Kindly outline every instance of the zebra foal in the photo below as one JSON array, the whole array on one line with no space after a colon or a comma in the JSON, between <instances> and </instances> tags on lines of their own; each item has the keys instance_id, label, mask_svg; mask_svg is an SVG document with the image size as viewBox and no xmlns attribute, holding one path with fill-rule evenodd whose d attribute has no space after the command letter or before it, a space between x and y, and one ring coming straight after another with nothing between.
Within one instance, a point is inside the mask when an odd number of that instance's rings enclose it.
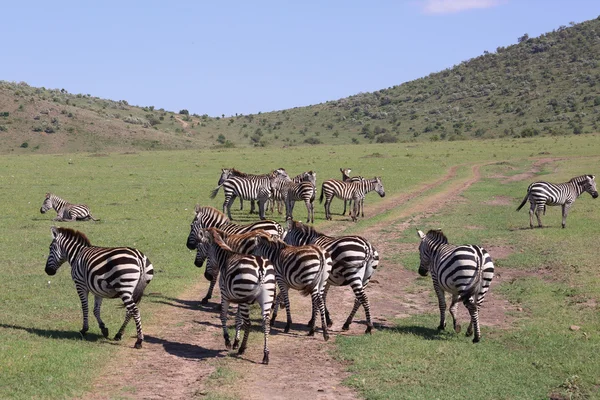
<instances>
[{"instance_id":1,"label":"zebra foal","mask_svg":"<svg viewBox=\"0 0 600 400\"><path fill-rule=\"evenodd\" d=\"M485 249L475 245L463 245L457 246L450 244L441 230L431 230L426 234L417 229L417 233L421 241L419 246L420 262L418 273L422 276L426 276L431 273L434 289L437 296L440 314L439 330L446 329L445 314L446 307L445 292L451 293L452 298L449 310L453 320L453 325L455 332L459 333L461 328L456 318L457 303L461 300L469 312L471 318L469 326L466 332L466 337L474 334L473 343L480 342L479 310L491 283L494 273L494 267L491 256Z\"/></svg>"},{"instance_id":2,"label":"zebra foal","mask_svg":"<svg viewBox=\"0 0 600 400\"><path fill-rule=\"evenodd\" d=\"M261 257L236 253L223 241L217 230L211 228L199 231L198 250L207 260L207 277L212 280L211 274L219 272L219 282L221 293L221 312L220 316L226 348L231 349L231 343L227 328L227 319L229 303L238 303L238 314L236 318L236 327L240 321L244 330L244 336L238 351L240 355L245 352L250 329L250 305L255 302L260 305L262 316L262 325L264 336L264 349L263 364L268 364L269 360L268 338L270 330L270 313L273 303L275 292L275 271L271 262ZM237 333L233 348L237 347Z\"/></svg>"},{"instance_id":3,"label":"zebra foal","mask_svg":"<svg viewBox=\"0 0 600 400\"><path fill-rule=\"evenodd\" d=\"M95 221L99 221L99 219L95 219L92 215L88 206L84 204L72 204L61 198L51 193L46 193L45 198L39 212L43 214L47 212L48 210L53 209L57 212L57 216L53 221L63 221L70 222L78 220L79 221L85 221L90 219Z\"/></svg>"},{"instance_id":4,"label":"zebra foal","mask_svg":"<svg viewBox=\"0 0 600 400\"><path fill-rule=\"evenodd\" d=\"M573 178L566 183L555 184L542 181L533 183L529 185L526 195L522 202L516 210L519 211L528 200L530 203L529 218L530 216L530 228L533 228L533 215L537 216L538 227L542 227L540 215L540 210L545 216L546 206L554 206L561 205L562 209L562 228L566 227L566 219L570 208L578 197L584 192L588 192L594 199L598 197L594 175L583 175Z\"/></svg>"},{"instance_id":5,"label":"zebra foal","mask_svg":"<svg viewBox=\"0 0 600 400\"><path fill-rule=\"evenodd\" d=\"M353 182L347 182L335 179L330 179L323 182L321 193L319 200L321 204L325 197L325 209L326 219L331 220L330 204L334 197L344 200L349 200L354 201L353 209L350 214L353 221L357 221L359 210L359 206L368 192L375 191L383 198L385 195L385 191L380 177L375 177L372 179L366 179Z\"/></svg>"},{"instance_id":6,"label":"zebra foal","mask_svg":"<svg viewBox=\"0 0 600 400\"><path fill-rule=\"evenodd\" d=\"M139 251L128 247L94 247L83 233L72 229L51 227L53 239L50 246L45 272L50 276L55 275L59 267L67 260L71 266L71 274L82 305L83 321L83 327L80 333L85 336L89 328L88 321L88 295L90 291L95 296L94 309L94 314L104 337L108 337L109 332L101 318L100 313L103 298L120 298L124 303L126 310L125 320L113 340L120 340L129 321L133 317L136 325L137 337L135 348L141 348L143 339L141 320L138 304L145 288L153 278L153 267L148 258Z\"/></svg>"}]
</instances>

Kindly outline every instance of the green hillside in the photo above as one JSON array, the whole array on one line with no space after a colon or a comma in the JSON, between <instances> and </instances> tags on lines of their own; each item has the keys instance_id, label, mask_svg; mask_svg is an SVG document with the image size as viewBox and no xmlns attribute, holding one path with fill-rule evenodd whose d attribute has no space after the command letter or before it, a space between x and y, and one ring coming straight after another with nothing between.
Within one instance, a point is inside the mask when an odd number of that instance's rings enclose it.
<instances>
[{"instance_id":1,"label":"green hillside","mask_svg":"<svg viewBox=\"0 0 600 400\"><path fill-rule=\"evenodd\" d=\"M316 105L272 112L216 118L188 114L186 110L175 112L146 107L131 106L125 101L104 100L87 94L71 94L59 89L34 88L24 83L0 82L0 152L42 152L46 153L83 151L100 152L158 149L206 148L216 146L282 146L325 143L329 144L387 142L426 140L453 140L476 137L524 137L540 135L582 134L599 131L600 115L600 18L561 28L536 38L520 37L515 45L503 47L426 77L371 93L364 93Z\"/></svg>"}]
</instances>

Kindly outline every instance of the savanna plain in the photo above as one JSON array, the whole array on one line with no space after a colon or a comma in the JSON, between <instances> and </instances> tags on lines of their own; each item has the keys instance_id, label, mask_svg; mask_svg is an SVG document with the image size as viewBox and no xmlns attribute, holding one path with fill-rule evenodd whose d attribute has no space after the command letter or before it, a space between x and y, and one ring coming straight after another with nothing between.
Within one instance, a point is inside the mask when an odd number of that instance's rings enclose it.
<instances>
[{"instance_id":1,"label":"savanna plain","mask_svg":"<svg viewBox=\"0 0 600 400\"><path fill-rule=\"evenodd\" d=\"M296 398L299 392L313 398L422 399L444 398L527 399L600 399L600 275L598 265L600 203L585 193L573 205L564 230L560 226L560 207L548 207L544 229L529 229L528 206L515 212L532 181L564 182L577 175L597 174L600 157L600 134L518 139L274 148L2 156L0 182L3 207L0 254L0 398L22 399L85 398L207 398L211 399ZM305 298L292 296L293 333L282 334L282 312L271 333L271 364L259 365L262 344L258 314L254 314L248 354L240 358L225 349L215 308L219 300L218 291L209 308L199 305L208 285L185 244L196 204L222 207L222 191L213 199L208 198L225 166L251 173L265 173L282 166L292 176L308 170L317 171L317 189L324 179L341 178L339 168L352 168L352 175L382 178L387 196L367 195L364 216L356 223L341 215L342 201L333 200L333 221L325 221L323 206L315 201L315 227L326 234L364 234L379 250L382 260L367 290L375 323L373 335L364 335L364 311L360 309L349 332L342 332L339 326L353 306L350 288L332 288L331 307L335 312L332 338L327 344L319 334L306 338L304 325L309 307ZM155 278L147 288L140 309L147 340L141 350L132 349L136 329L131 323L122 342L104 339L92 316L87 337L81 339L81 307L66 263L52 278L43 273L53 224L83 231L94 245L136 247L149 257L155 267ZM430 277L420 278L417 229L441 228L452 243L480 244L490 252L497 270L488 298L481 311L482 341L477 344L448 328L438 332L438 311ZM98 222L52 222L55 212L39 213L46 192L52 192L72 202L88 204ZM170 352L169 357L190 361L176 389L168 385L171 370L148 375L148 359L165 368L159 348ZM103 303L103 317L113 336L125 315L119 300ZM235 222L246 223L258 218L248 214L248 201L241 212L237 200L232 208ZM316 384L306 384L326 365L332 373ZM304 204L296 204L294 218L305 221ZM284 215L266 214L284 225ZM183 308L192 318L176 320ZM469 321L461 304L462 326Z\"/></svg>"}]
</instances>

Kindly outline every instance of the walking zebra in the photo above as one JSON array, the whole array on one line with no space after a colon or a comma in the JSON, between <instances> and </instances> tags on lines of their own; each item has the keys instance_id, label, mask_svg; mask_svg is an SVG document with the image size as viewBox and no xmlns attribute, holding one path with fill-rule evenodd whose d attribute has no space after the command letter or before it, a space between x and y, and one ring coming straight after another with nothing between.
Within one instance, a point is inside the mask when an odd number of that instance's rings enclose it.
<instances>
[{"instance_id":1,"label":"walking zebra","mask_svg":"<svg viewBox=\"0 0 600 400\"><path fill-rule=\"evenodd\" d=\"M471 320L465 336L470 336L474 333L473 343L480 342L479 310L491 283L494 273L494 267L491 257L485 249L475 245L465 245L457 246L449 244L447 239L441 230L431 230L425 235L422 231L416 230L421 240L419 248L420 256L420 264L418 272L421 276L426 276L431 273L434 289L438 299L440 314L440 323L437 330L445 330L445 313L446 307L445 292L451 293L452 299L449 310L453 320L453 325L455 332L459 333L461 328L455 317L459 299L463 303L469 312Z\"/></svg>"},{"instance_id":2,"label":"walking zebra","mask_svg":"<svg viewBox=\"0 0 600 400\"><path fill-rule=\"evenodd\" d=\"M566 219L570 208L578 197L584 192L588 192L594 199L598 197L594 175L583 175L573 178L566 183L555 184L547 182L535 182L529 185L526 195L522 202L516 210L519 211L528 200L530 204L529 218L530 216L530 228L533 228L533 218L534 212L537 218L538 225L541 229L542 225L540 214L541 210L545 216L546 206L551 206L562 205L562 228L566 227Z\"/></svg>"},{"instance_id":3,"label":"walking zebra","mask_svg":"<svg viewBox=\"0 0 600 400\"><path fill-rule=\"evenodd\" d=\"M92 246L86 236L82 233L73 229L52 227L53 240L51 244L45 270L48 275L55 275L59 267L67 260L71 266L71 275L81 302L83 315L83 327L80 333L85 336L89 328L88 321L88 295L90 291L95 296L94 309L94 314L104 337L108 337L109 332L101 318L100 311L103 298L114 298L119 297L123 302L127 310L124 322L113 340L120 340L129 321L133 317L136 325L137 337L135 348L142 348L143 337L140 313L137 305L141 299L144 290L153 277L153 267L148 258L139 251L128 247L121 247L109 248Z\"/></svg>"},{"instance_id":4,"label":"walking zebra","mask_svg":"<svg viewBox=\"0 0 600 400\"><path fill-rule=\"evenodd\" d=\"M288 333L292 322L288 292L289 288L297 290L304 296L311 295L313 308L309 336L313 336L315 332L315 323L317 309L321 316L323 335L326 342L329 338L325 315L325 309L323 298L324 289L332 268L332 260L330 254L317 245L291 246L278 239L265 236L256 236L257 243L252 254L268 258L274 264L276 275L276 280L286 308L287 320L284 332ZM275 303L271 324L275 322L280 296Z\"/></svg>"},{"instance_id":5,"label":"walking zebra","mask_svg":"<svg viewBox=\"0 0 600 400\"><path fill-rule=\"evenodd\" d=\"M284 169L280 168L267 175L242 177L240 176L233 176L224 181L222 185L225 195L225 199L223 205L223 213L227 208L227 215L231 220L231 206L235 198L239 197L246 200L258 200L259 216L261 220L265 219L265 205L271 195L272 190L271 187L273 179L280 175L287 175ZM220 187L220 186L213 190L210 196L211 198L215 197Z\"/></svg>"},{"instance_id":6,"label":"walking zebra","mask_svg":"<svg viewBox=\"0 0 600 400\"><path fill-rule=\"evenodd\" d=\"M284 242L296 246L311 244L317 244L332 256L332 269L323 293L323 300L325 307L325 314L328 328L332 323L326 305L326 297L330 286L350 286L354 292L355 300L353 308L342 328L347 331L358 309L362 305L365 311L367 326L365 333L370 333L373 327L371 319L369 300L364 290L369 282L379 263L379 255L376 249L364 238L360 236L348 236L332 237L320 233L310 226L288 219L287 224L287 230L284 235ZM313 324L312 320L309 325Z\"/></svg>"},{"instance_id":7,"label":"walking zebra","mask_svg":"<svg viewBox=\"0 0 600 400\"><path fill-rule=\"evenodd\" d=\"M330 179L323 182L320 198L320 204L325 196L325 209L326 219L331 220L330 205L333 198L337 197L343 200L354 200L354 205L353 210L350 214L353 221L356 221L358 216L358 206L364 198L366 194L374 190L383 198L386 194L380 177L376 177L372 179L366 179L354 182L346 182L334 179Z\"/></svg>"},{"instance_id":8,"label":"walking zebra","mask_svg":"<svg viewBox=\"0 0 600 400\"><path fill-rule=\"evenodd\" d=\"M61 198L51 193L46 193L44 201L40 209L41 214L45 214L48 210L53 209L57 212L57 216L54 221L81 221L90 220L99 221L99 219L95 219L92 215L88 206L83 204L72 204Z\"/></svg>"},{"instance_id":9,"label":"walking zebra","mask_svg":"<svg viewBox=\"0 0 600 400\"><path fill-rule=\"evenodd\" d=\"M355 182L364 180L365 179L361 176L356 176L352 177L349 175L351 171L351 169L344 169L340 168L340 170L342 174L342 181L347 182ZM359 212L363 213L362 214L362 217L364 217L364 197L363 200L359 205ZM345 215L346 213L348 200L344 200L344 209L341 215ZM350 202L350 207L351 205L351 200Z\"/></svg>"},{"instance_id":10,"label":"walking zebra","mask_svg":"<svg viewBox=\"0 0 600 400\"><path fill-rule=\"evenodd\" d=\"M269 360L268 338L270 330L270 313L273 303L275 292L275 271L271 262L264 258L251 255L245 255L233 252L223 241L215 229L200 230L198 250L208 259L206 272L209 276L219 270L220 274L219 281L221 293L221 320L226 348L231 349L231 344L227 328L227 319L229 303L238 303L238 314L236 318L236 327L240 323L244 329L244 336L237 354L243 354L246 350L250 327L250 305L255 302L259 304L262 314L262 326L264 334L264 349L263 364L268 364ZM234 340L234 349L239 344Z\"/></svg>"},{"instance_id":11,"label":"walking zebra","mask_svg":"<svg viewBox=\"0 0 600 400\"><path fill-rule=\"evenodd\" d=\"M271 235L278 237L282 237L283 233L283 229L279 223L271 220L264 220L245 225L240 225L232 223L223 213L213 207L196 205L195 210L195 216L192 222L186 245L188 249L193 250L197 248L197 238L201 229L213 227L219 229L227 234L240 234L252 231L262 230ZM212 280L207 293L200 303L207 304L212 295L217 279L216 273ZM196 266L201 267L203 263L196 264L201 261L197 258L195 262Z\"/></svg>"}]
</instances>

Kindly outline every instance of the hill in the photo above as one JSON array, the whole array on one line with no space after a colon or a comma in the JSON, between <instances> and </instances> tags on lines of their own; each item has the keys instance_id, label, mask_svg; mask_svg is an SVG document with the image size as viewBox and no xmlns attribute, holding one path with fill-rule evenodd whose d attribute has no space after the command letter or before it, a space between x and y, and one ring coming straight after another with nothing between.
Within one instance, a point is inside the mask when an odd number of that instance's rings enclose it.
<instances>
[{"instance_id":1,"label":"hill","mask_svg":"<svg viewBox=\"0 0 600 400\"><path fill-rule=\"evenodd\" d=\"M600 131L600 18L569 26L562 27L533 39L524 34L515 45L499 48L453 67L407 83L370 93L364 93L316 105L272 112L216 118L189 114L185 109L178 113L147 107L130 106L126 101L105 100L86 94L70 94L64 90L29 87L26 83L0 82L0 152L42 152L46 153L88 151L97 152L244 146L275 146L324 143L331 144L411 141L420 140L457 140L465 138L522 137L545 135L583 134Z\"/></svg>"}]
</instances>

